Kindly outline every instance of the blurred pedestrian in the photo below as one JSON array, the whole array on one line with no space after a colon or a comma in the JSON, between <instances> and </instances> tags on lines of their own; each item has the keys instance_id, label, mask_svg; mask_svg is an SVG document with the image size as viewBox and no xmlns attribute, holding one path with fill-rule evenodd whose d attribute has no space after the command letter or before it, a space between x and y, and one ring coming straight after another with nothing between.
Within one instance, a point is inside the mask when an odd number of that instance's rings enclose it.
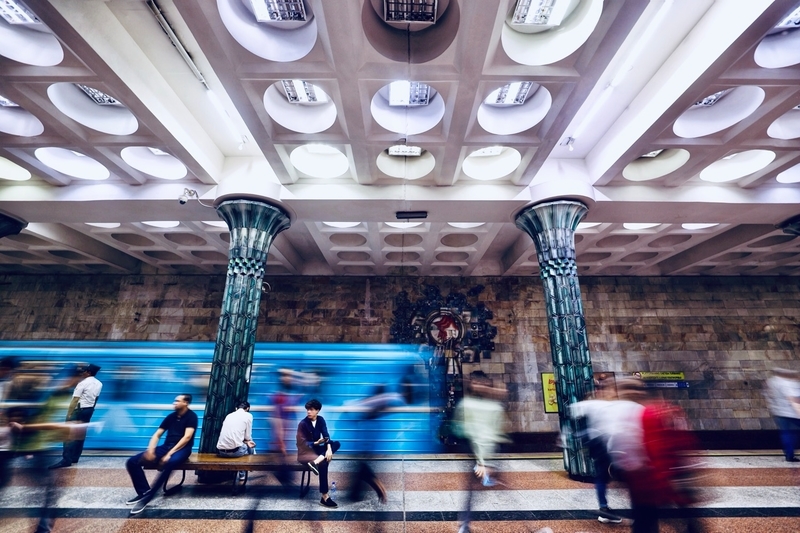
<instances>
[{"instance_id":1,"label":"blurred pedestrian","mask_svg":"<svg viewBox=\"0 0 800 533\"><path fill-rule=\"evenodd\" d=\"M198 416L189 408L192 398L191 394L183 394L176 396L173 402L174 412L167 416L150 439L147 450L128 459L126 463L126 467L137 494L127 501L126 505L134 505L130 515L137 515L143 511L158 491L166 482L174 468L188 459L191 454L198 422ZM159 467L160 471L155 483L151 486L146 479L143 466ZM164 443L159 445L160 438L166 431L166 437Z\"/></svg>"},{"instance_id":2,"label":"blurred pedestrian","mask_svg":"<svg viewBox=\"0 0 800 533\"><path fill-rule=\"evenodd\" d=\"M298 453L297 458L298 462L307 464L310 470L319 477L319 490L321 494L320 505L330 508L335 508L339 505L329 496L328 469L334 453L338 451L341 445L338 441L332 441L324 418L318 415L323 405L316 399L312 399L305 404L307 415L298 425L296 438Z\"/></svg>"},{"instance_id":3,"label":"blurred pedestrian","mask_svg":"<svg viewBox=\"0 0 800 533\"><path fill-rule=\"evenodd\" d=\"M19 364L17 359L11 356L7 356L0 359L0 489L9 483L11 476L10 460L14 457L12 447L13 441L10 428L8 426L10 419L8 406L5 404L11 399L11 395L15 370Z\"/></svg>"},{"instance_id":4,"label":"blurred pedestrian","mask_svg":"<svg viewBox=\"0 0 800 533\"><path fill-rule=\"evenodd\" d=\"M800 461L795 455L795 450L800 440L800 372L779 368L773 369L773 375L766 382L767 387L766 396L769 409L779 430L784 455L786 462L796 462Z\"/></svg>"},{"instance_id":5,"label":"blurred pedestrian","mask_svg":"<svg viewBox=\"0 0 800 533\"><path fill-rule=\"evenodd\" d=\"M92 364L78 366L77 371L82 379L75 387L67 412L65 421L70 422L89 423L94 412L103 384L95 377L102 367ZM62 459L48 468L52 469L67 467L77 463L82 453L85 441L85 432L73 440L65 441L63 445Z\"/></svg>"},{"instance_id":6,"label":"blurred pedestrian","mask_svg":"<svg viewBox=\"0 0 800 533\"><path fill-rule=\"evenodd\" d=\"M458 432L468 440L476 462L466 481L467 497L464 510L459 518L460 524L459 533L469 533L470 527L473 492L482 487L490 487L498 485L497 470L492 461L498 444L509 441L505 434L505 412L502 402L506 397L505 389L494 387L491 379L483 371L473 371L465 382L465 395L456 408L456 420L460 428Z\"/></svg>"}]
</instances>

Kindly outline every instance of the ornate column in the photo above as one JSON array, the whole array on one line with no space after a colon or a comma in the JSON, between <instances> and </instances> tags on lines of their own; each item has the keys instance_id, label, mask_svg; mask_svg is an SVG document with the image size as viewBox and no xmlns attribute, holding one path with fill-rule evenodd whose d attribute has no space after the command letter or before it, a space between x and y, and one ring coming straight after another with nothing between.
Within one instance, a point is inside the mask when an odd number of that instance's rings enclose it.
<instances>
[{"instance_id":1,"label":"ornate column","mask_svg":"<svg viewBox=\"0 0 800 533\"><path fill-rule=\"evenodd\" d=\"M280 208L261 201L234 199L221 202L215 209L227 224L230 230L229 262L217 337L211 371L200 445L200 452L216 452L216 442L225 416L232 411L237 400L247 399L249 388L261 294L262 281L269 248L275 236L290 226L290 219L286 212Z\"/></svg>"},{"instance_id":2,"label":"ornate column","mask_svg":"<svg viewBox=\"0 0 800 533\"><path fill-rule=\"evenodd\" d=\"M575 258L574 231L588 209L585 204L575 201L560 200L536 205L525 209L516 216L516 225L530 235L536 246L546 302L551 351L556 382L560 426L562 434L565 438L564 461L565 468L571 477L584 478L594 476L593 465L587 450L582 448L574 437L576 433L585 429L583 422L576 422L565 415L567 406L584 398L587 393L593 389L593 374L587 339Z\"/></svg>"},{"instance_id":3,"label":"ornate column","mask_svg":"<svg viewBox=\"0 0 800 533\"><path fill-rule=\"evenodd\" d=\"M10 235L18 235L27 225L27 223L13 217L0 213L0 238Z\"/></svg>"}]
</instances>

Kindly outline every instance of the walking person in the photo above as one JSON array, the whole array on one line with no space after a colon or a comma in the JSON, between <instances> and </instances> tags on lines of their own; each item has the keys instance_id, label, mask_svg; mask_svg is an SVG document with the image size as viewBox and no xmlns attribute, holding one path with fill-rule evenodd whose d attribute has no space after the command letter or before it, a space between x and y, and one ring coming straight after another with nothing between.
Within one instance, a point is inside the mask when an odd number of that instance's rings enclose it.
<instances>
[{"instance_id":1,"label":"walking person","mask_svg":"<svg viewBox=\"0 0 800 533\"><path fill-rule=\"evenodd\" d=\"M766 381L767 391L766 397L769 409L779 430L785 461L790 462L796 462L800 461L795 455L795 449L800 441L800 372L779 368L775 368L772 376Z\"/></svg>"},{"instance_id":2,"label":"walking person","mask_svg":"<svg viewBox=\"0 0 800 533\"><path fill-rule=\"evenodd\" d=\"M235 458L250 454L255 454L255 443L252 439L252 434L253 416L250 412L250 404L246 401L241 401L237 403L235 411L227 415L223 422L217 444L217 455L229 458ZM243 482L246 478L246 471L238 471L238 479Z\"/></svg>"},{"instance_id":3,"label":"walking person","mask_svg":"<svg viewBox=\"0 0 800 533\"><path fill-rule=\"evenodd\" d=\"M189 408L192 398L190 394L177 395L173 403L174 412L167 416L150 439L147 450L128 459L126 463L126 467L137 494L125 503L134 506L129 514L136 515L142 512L150 502L157 492L166 482L174 467L181 464L189 458L194 442L194 438L198 424L198 416ZM159 466L160 472L155 482L151 487L146 478L143 467L145 465ZM164 443L159 445L160 438L166 432L166 437Z\"/></svg>"},{"instance_id":4,"label":"walking person","mask_svg":"<svg viewBox=\"0 0 800 533\"><path fill-rule=\"evenodd\" d=\"M476 462L472 473L467 476L467 498L464 510L459 518L460 524L459 533L469 533L470 527L473 492L482 487L491 487L497 485L496 470L491 461L499 443L508 441L504 433L505 411L501 400L505 399L506 393L505 389L494 388L492 380L482 371L473 371L465 384L465 395L456 408L456 416L461 425L461 433L468 440Z\"/></svg>"},{"instance_id":5,"label":"walking person","mask_svg":"<svg viewBox=\"0 0 800 533\"><path fill-rule=\"evenodd\" d=\"M95 377L102 367L92 364L77 367L77 371L81 377L81 381L76 385L67 411L66 422L89 423L94 412L103 384ZM65 441L63 445L62 459L48 468L52 469L63 468L78 463L83 450L86 432L78 434L73 440Z\"/></svg>"},{"instance_id":6,"label":"walking person","mask_svg":"<svg viewBox=\"0 0 800 533\"><path fill-rule=\"evenodd\" d=\"M324 418L318 415L323 405L316 399L312 399L305 404L307 415L298 425L296 438L298 453L297 458L298 462L307 464L313 473L319 476L319 490L321 494L320 505L330 508L335 508L339 505L329 496L328 469L334 453L338 451L341 445L338 441L332 441Z\"/></svg>"}]
</instances>

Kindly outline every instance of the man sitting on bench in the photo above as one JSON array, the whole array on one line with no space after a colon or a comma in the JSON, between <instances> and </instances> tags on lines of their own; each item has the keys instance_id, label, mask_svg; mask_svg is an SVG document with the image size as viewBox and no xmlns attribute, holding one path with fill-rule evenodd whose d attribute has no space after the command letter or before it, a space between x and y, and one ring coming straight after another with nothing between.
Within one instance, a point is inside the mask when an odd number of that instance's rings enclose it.
<instances>
[{"instance_id":1,"label":"man sitting on bench","mask_svg":"<svg viewBox=\"0 0 800 533\"><path fill-rule=\"evenodd\" d=\"M142 512L157 492L166 482L173 469L178 466L189 458L194 442L194 435L198 426L198 416L188 407L193 397L189 394L182 394L177 396L173 402L174 412L167 416L150 439L147 450L128 459L126 463L126 467L137 494L125 503L134 507L129 514L136 515ZM153 487L149 485L145 475L143 466L158 466L161 470ZM158 445L161 435L167 433L164 444Z\"/></svg>"},{"instance_id":2,"label":"man sitting on bench","mask_svg":"<svg viewBox=\"0 0 800 533\"><path fill-rule=\"evenodd\" d=\"M241 401L237 403L235 411L226 416L222 426L217 444L217 455L222 457L233 458L241 457L248 454L255 454L255 442L252 441L252 433L253 415L249 413L250 405L248 401ZM245 471L239 471L238 476L239 480L243 481L246 477Z\"/></svg>"}]
</instances>

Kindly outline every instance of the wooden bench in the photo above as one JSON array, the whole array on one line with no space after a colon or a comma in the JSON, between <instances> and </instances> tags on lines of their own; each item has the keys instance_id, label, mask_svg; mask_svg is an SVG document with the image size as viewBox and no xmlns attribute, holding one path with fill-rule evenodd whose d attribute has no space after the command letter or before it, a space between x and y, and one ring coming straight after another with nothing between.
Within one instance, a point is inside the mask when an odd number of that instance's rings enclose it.
<instances>
[{"instance_id":1,"label":"wooden bench","mask_svg":"<svg viewBox=\"0 0 800 533\"><path fill-rule=\"evenodd\" d=\"M271 453L251 455L246 455L236 458L224 458L212 453L193 453L186 461L173 469L176 471L180 470L182 474L181 481L173 487L167 488L168 482L163 485L165 494L179 489L184 483L187 471L196 470L233 472L233 493L237 494L244 489L248 479L249 472L256 472L301 471L300 495L301 499L309 492L312 473L308 465L291 461L287 463L285 456L277 453ZM239 484L237 471L245 471L245 479Z\"/></svg>"}]
</instances>

